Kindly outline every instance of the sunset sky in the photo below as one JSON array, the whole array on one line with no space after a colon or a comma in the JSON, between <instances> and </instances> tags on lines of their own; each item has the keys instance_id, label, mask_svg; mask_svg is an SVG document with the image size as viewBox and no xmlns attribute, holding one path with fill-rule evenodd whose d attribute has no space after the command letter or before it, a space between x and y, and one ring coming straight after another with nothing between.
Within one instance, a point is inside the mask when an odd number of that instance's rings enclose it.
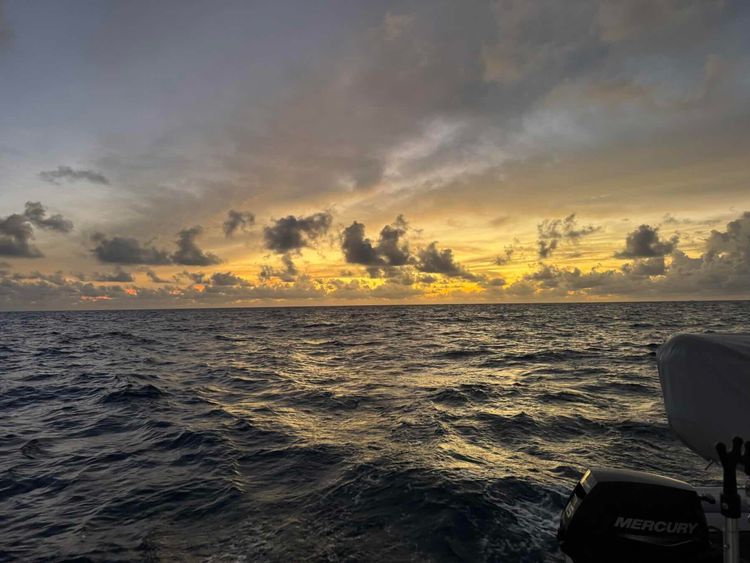
<instances>
[{"instance_id":1,"label":"sunset sky","mask_svg":"<svg viewBox=\"0 0 750 563\"><path fill-rule=\"evenodd\" d=\"M391 1L43 1L0 0L0 309L120 308L403 303L512 302L750 298L750 3L742 0Z\"/></svg>"}]
</instances>

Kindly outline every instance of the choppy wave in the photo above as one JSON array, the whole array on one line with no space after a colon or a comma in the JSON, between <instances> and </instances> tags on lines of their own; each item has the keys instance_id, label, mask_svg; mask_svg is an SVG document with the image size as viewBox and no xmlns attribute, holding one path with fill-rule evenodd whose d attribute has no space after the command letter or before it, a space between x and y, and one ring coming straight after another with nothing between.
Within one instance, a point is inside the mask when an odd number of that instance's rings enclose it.
<instances>
[{"instance_id":1,"label":"choppy wave","mask_svg":"<svg viewBox=\"0 0 750 563\"><path fill-rule=\"evenodd\" d=\"M653 354L669 335L684 331L748 331L749 303L671 303L651 304L464 306L0 314L0 560L85 560L288 561L292 560L433 561L560 561L554 538L560 510L572 484L588 465L605 465L648 469L703 483L715 478L670 434L662 408Z\"/></svg>"}]
</instances>

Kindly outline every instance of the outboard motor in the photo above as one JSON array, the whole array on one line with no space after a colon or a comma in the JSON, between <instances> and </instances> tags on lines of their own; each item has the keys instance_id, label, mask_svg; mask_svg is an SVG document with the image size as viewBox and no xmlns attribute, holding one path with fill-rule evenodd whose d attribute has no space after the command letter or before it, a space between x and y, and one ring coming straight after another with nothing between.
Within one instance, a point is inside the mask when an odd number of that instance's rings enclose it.
<instances>
[{"instance_id":1,"label":"outboard motor","mask_svg":"<svg viewBox=\"0 0 750 563\"><path fill-rule=\"evenodd\" d=\"M740 467L750 478L750 441L743 441L750 436L750 334L677 335L662 346L657 357L662 392L669 423L676 435L691 449L706 459L719 462L723 470L723 486L719 492L700 495L694 488L683 482L642 472L607 469L594 469L587 471L575 488L562 514L558 537L562 551L576 563L599 562L712 562L737 563L741 562L740 551L750 552L750 528L745 518L750 510L750 481L742 493L737 485L736 472Z\"/></svg>"},{"instance_id":2,"label":"outboard motor","mask_svg":"<svg viewBox=\"0 0 750 563\"><path fill-rule=\"evenodd\" d=\"M562 514L558 537L562 551L575 563L595 563L700 562L715 560L716 552L711 547L708 528L698 493L691 485L680 481L643 472L611 469L592 469L587 471L576 486Z\"/></svg>"}]
</instances>

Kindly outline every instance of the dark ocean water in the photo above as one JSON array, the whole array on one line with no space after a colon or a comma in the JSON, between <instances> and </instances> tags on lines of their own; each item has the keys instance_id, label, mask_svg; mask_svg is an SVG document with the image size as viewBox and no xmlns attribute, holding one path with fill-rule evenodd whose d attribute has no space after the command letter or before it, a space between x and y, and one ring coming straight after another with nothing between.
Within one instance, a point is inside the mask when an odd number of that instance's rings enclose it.
<instances>
[{"instance_id":1,"label":"dark ocean water","mask_svg":"<svg viewBox=\"0 0 750 563\"><path fill-rule=\"evenodd\" d=\"M0 560L123 560L292 561L305 559L340 561L557 561L555 535L560 508L581 472L591 464L651 470L704 484L716 476L670 434L663 411L655 362L656 348L675 332L750 331L750 303L712 303L462 306L40 313L0 313Z\"/></svg>"}]
</instances>

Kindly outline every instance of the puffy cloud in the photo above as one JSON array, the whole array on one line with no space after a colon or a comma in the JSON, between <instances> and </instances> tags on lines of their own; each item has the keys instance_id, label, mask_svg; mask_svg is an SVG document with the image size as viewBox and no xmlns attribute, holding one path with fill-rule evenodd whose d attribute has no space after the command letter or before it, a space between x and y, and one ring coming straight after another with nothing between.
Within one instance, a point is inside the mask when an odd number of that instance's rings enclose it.
<instances>
[{"instance_id":1,"label":"puffy cloud","mask_svg":"<svg viewBox=\"0 0 750 563\"><path fill-rule=\"evenodd\" d=\"M668 255L674 250L678 241L676 236L667 241L661 240L659 237L658 229L645 224L644 223L626 237L625 249L614 255L619 258L648 258Z\"/></svg>"},{"instance_id":2,"label":"puffy cloud","mask_svg":"<svg viewBox=\"0 0 750 563\"><path fill-rule=\"evenodd\" d=\"M46 208L39 202L27 202L25 208L24 216L35 226L39 228L63 233L67 233L73 230L73 223L65 218L60 214L56 214L49 217L46 216Z\"/></svg>"},{"instance_id":3,"label":"puffy cloud","mask_svg":"<svg viewBox=\"0 0 750 563\"><path fill-rule=\"evenodd\" d=\"M3 219L0 219L0 256L11 256L31 258L40 257L43 255L30 241L34 238L32 225L29 220L24 215L13 214Z\"/></svg>"},{"instance_id":4,"label":"puffy cloud","mask_svg":"<svg viewBox=\"0 0 750 563\"><path fill-rule=\"evenodd\" d=\"M413 275L415 270L427 273L441 274L450 277L460 277L471 280L478 280L479 278L454 261L452 249L439 249L435 241L418 251L416 256L412 254L408 243L404 238L409 228L408 224L401 214L393 223L382 228L376 245L366 236L364 224L355 221L341 233L341 247L347 263L359 264L367 267L368 274L374 278L387 278L397 283L411 285L418 281L429 284L436 280L431 276L424 277L426 281L420 280Z\"/></svg>"},{"instance_id":5,"label":"puffy cloud","mask_svg":"<svg viewBox=\"0 0 750 563\"><path fill-rule=\"evenodd\" d=\"M158 265L171 264L172 260L168 252L146 244L141 244L137 239L117 236L110 238L101 233L95 233L91 238L95 245L92 251L101 262L120 264L139 264Z\"/></svg>"},{"instance_id":6,"label":"puffy cloud","mask_svg":"<svg viewBox=\"0 0 750 563\"><path fill-rule=\"evenodd\" d=\"M450 277L461 277L470 280L474 280L478 278L468 271L455 261L452 249L447 248L443 249L439 249L436 242L432 242L426 247L418 251L417 269L423 272L430 273L438 273Z\"/></svg>"},{"instance_id":7,"label":"puffy cloud","mask_svg":"<svg viewBox=\"0 0 750 563\"><path fill-rule=\"evenodd\" d=\"M402 215L399 215L396 220L392 225L387 225L381 230L378 244L376 248L376 252L385 262L388 266L402 266L408 264L411 259L409 247L407 243L402 240L408 228L408 224Z\"/></svg>"},{"instance_id":8,"label":"puffy cloud","mask_svg":"<svg viewBox=\"0 0 750 563\"><path fill-rule=\"evenodd\" d=\"M538 235L538 254L540 259L548 258L558 247L560 240L567 240L577 243L583 237L598 231L601 228L592 225L580 226L578 225L575 214L571 214L563 219L546 219L537 225Z\"/></svg>"},{"instance_id":9,"label":"puffy cloud","mask_svg":"<svg viewBox=\"0 0 750 563\"><path fill-rule=\"evenodd\" d=\"M246 280L230 272L216 272L210 278L211 284L215 286L248 286L249 284Z\"/></svg>"},{"instance_id":10,"label":"puffy cloud","mask_svg":"<svg viewBox=\"0 0 750 563\"><path fill-rule=\"evenodd\" d=\"M70 232L73 228L73 223L58 214L47 217L45 206L38 202L26 202L24 214L12 214L5 218L0 218L0 256L11 256L31 258L44 256L32 243L34 236L33 227L41 229L65 233Z\"/></svg>"},{"instance_id":11,"label":"puffy cloud","mask_svg":"<svg viewBox=\"0 0 750 563\"><path fill-rule=\"evenodd\" d=\"M231 209L228 213L228 218L223 224L223 230L227 238L232 237L238 230L246 230L255 223L255 217L254 213L238 211Z\"/></svg>"},{"instance_id":12,"label":"puffy cloud","mask_svg":"<svg viewBox=\"0 0 750 563\"><path fill-rule=\"evenodd\" d=\"M745 212L740 218L734 221L730 222L727 226L726 232L712 231L707 242L707 250L712 256L716 255L725 256L734 261L750 263L750 212Z\"/></svg>"},{"instance_id":13,"label":"puffy cloud","mask_svg":"<svg viewBox=\"0 0 750 563\"><path fill-rule=\"evenodd\" d=\"M565 296L570 292L594 293L598 292L598 288L605 287L620 274L614 271L593 271L585 273L578 268L564 269L544 264L535 271L526 275L520 280L507 287L507 293L513 295L526 295L535 291L550 292L559 296Z\"/></svg>"},{"instance_id":14,"label":"puffy cloud","mask_svg":"<svg viewBox=\"0 0 750 563\"><path fill-rule=\"evenodd\" d=\"M370 239L365 237L365 225L354 220L352 224L344 229L341 236L341 245L344 256L347 263L359 264L369 266L379 265L383 262L378 255Z\"/></svg>"},{"instance_id":15,"label":"puffy cloud","mask_svg":"<svg viewBox=\"0 0 750 563\"><path fill-rule=\"evenodd\" d=\"M623 272L637 276L655 276L664 275L666 271L666 264L663 256L657 256L657 257L641 259L629 264L625 264L622 268Z\"/></svg>"},{"instance_id":16,"label":"puffy cloud","mask_svg":"<svg viewBox=\"0 0 750 563\"><path fill-rule=\"evenodd\" d=\"M116 236L109 238L101 233L95 233L91 238L95 245L92 251L101 262L121 264L161 265L172 264L203 266L217 264L221 262L218 257L199 248L195 240L203 230L199 225L179 232L176 242L177 250L171 254L166 250L157 248L149 244L144 244L133 238Z\"/></svg>"},{"instance_id":17,"label":"puffy cloud","mask_svg":"<svg viewBox=\"0 0 750 563\"><path fill-rule=\"evenodd\" d=\"M409 246L403 239L408 229L408 224L401 214L393 223L382 228L377 244L373 245L372 241L365 236L365 226L355 221L349 226L345 228L341 235L341 246L346 262L368 266L368 270L373 277L379 277L381 269L387 273L388 271L395 272L394 268L407 265L413 262Z\"/></svg>"},{"instance_id":18,"label":"puffy cloud","mask_svg":"<svg viewBox=\"0 0 750 563\"><path fill-rule=\"evenodd\" d=\"M177 251L171 256L174 263L183 265L204 266L217 264L222 261L215 255L206 252L199 248L196 242L196 238L202 233L202 226L196 226L180 231L176 243L178 247Z\"/></svg>"},{"instance_id":19,"label":"puffy cloud","mask_svg":"<svg viewBox=\"0 0 750 563\"><path fill-rule=\"evenodd\" d=\"M332 222L332 215L327 212L320 212L306 217L296 217L291 215L274 221L272 225L264 227L263 234L266 247L275 252L283 254L290 252L297 252L307 246L311 246L313 242L328 232Z\"/></svg>"},{"instance_id":20,"label":"puffy cloud","mask_svg":"<svg viewBox=\"0 0 750 563\"><path fill-rule=\"evenodd\" d=\"M53 170L43 171L38 174L42 180L59 185L62 181L73 182L84 180L94 184L107 185L110 183L107 177L101 173L93 170L83 169L74 169L69 166L60 165L57 169Z\"/></svg>"}]
</instances>

